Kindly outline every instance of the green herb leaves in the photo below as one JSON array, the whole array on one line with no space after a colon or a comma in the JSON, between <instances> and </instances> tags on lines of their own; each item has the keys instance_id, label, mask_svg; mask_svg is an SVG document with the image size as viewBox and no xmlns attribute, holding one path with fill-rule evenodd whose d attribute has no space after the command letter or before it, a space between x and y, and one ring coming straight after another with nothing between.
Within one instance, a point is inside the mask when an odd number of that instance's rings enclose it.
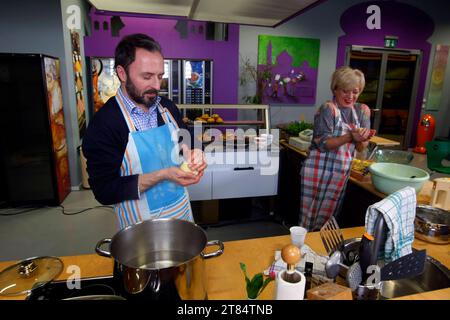
<instances>
[{"instance_id":1,"label":"green herb leaves","mask_svg":"<svg viewBox=\"0 0 450 320\"><path fill-rule=\"evenodd\" d=\"M247 275L246 266L245 264L241 262L240 266L244 274L246 282L246 286L247 294L248 298L252 299L256 299L261 293L267 285L267 284L273 280L270 276L264 280L263 274L259 273L253 276L252 280L249 279Z\"/></svg>"},{"instance_id":2,"label":"green herb leaves","mask_svg":"<svg viewBox=\"0 0 450 320\"><path fill-rule=\"evenodd\" d=\"M300 122L296 121L288 124L287 128L286 126L286 131L291 135L298 136L299 133L307 129L313 129L313 124L302 121Z\"/></svg>"}]
</instances>

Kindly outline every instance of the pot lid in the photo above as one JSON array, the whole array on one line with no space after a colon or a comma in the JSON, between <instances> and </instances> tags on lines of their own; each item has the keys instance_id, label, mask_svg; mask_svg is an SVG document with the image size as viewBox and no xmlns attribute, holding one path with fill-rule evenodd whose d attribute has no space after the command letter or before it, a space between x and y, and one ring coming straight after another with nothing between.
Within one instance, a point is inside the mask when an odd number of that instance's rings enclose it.
<instances>
[{"instance_id":1,"label":"pot lid","mask_svg":"<svg viewBox=\"0 0 450 320\"><path fill-rule=\"evenodd\" d=\"M46 256L44 257L37 257L24 260L3 270L0 274L0 295L20 295L29 293L32 289L40 287L53 280L60 274L63 269L63 263L59 258Z\"/></svg>"},{"instance_id":2,"label":"pot lid","mask_svg":"<svg viewBox=\"0 0 450 320\"><path fill-rule=\"evenodd\" d=\"M86 296L82 296L74 297L63 299L64 300L70 301L81 300L126 300L126 299L120 296L114 295L88 295Z\"/></svg>"}]
</instances>

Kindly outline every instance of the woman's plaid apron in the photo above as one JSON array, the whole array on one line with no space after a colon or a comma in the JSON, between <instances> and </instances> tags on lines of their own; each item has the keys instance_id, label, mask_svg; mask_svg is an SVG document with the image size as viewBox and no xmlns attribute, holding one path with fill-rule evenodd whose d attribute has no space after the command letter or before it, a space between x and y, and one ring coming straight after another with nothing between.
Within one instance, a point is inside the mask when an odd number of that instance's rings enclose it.
<instances>
[{"instance_id":1,"label":"woman's plaid apron","mask_svg":"<svg viewBox=\"0 0 450 320\"><path fill-rule=\"evenodd\" d=\"M319 230L328 220L332 215L338 213L341 206L350 172L355 146L353 143L347 143L334 150L325 152L321 152L317 149L310 150L309 156L305 161L301 170L301 211L299 224L310 231ZM330 103L334 110L335 122L333 137L338 137L343 135L349 131L349 125L343 121L340 110L335 103ZM355 121L354 125L359 129L360 123L354 107L352 107L353 118Z\"/></svg>"}]
</instances>

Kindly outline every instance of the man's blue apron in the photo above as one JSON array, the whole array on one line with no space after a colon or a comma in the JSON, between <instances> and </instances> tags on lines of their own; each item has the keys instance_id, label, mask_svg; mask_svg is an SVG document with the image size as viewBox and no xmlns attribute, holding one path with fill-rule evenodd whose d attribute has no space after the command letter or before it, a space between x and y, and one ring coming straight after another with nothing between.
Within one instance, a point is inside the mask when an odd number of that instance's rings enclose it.
<instances>
[{"instance_id":1,"label":"man's blue apron","mask_svg":"<svg viewBox=\"0 0 450 320\"><path fill-rule=\"evenodd\" d=\"M177 136L175 133L178 128L177 123L169 111L158 103L158 109L164 120L165 124L161 126L143 131L137 131L127 110L120 96L116 94L116 98L130 131L127 145L121 167L121 176L125 176L137 174L147 173L174 166L180 166L174 160L172 153L178 156L178 143L177 139L172 140L172 133ZM143 220L159 218L173 218L186 220L194 222L188 194L186 188L168 180L164 180L148 189L144 192L140 194L140 199L136 200L129 200L116 204L115 208L117 223L119 230Z\"/></svg>"}]
</instances>

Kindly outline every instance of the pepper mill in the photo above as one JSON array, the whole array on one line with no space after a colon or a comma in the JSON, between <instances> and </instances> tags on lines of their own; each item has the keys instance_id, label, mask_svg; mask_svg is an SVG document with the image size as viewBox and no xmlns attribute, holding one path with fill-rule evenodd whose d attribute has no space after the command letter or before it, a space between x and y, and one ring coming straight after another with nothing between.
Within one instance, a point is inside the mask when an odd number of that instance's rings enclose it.
<instances>
[{"instance_id":1,"label":"pepper mill","mask_svg":"<svg viewBox=\"0 0 450 320\"><path fill-rule=\"evenodd\" d=\"M306 280L304 275L300 272L295 269L296 264L300 261L301 255L300 249L296 246L291 244L286 246L282 249L281 256L283 260L287 265L287 270L280 271L277 275L275 298L277 300L303 300Z\"/></svg>"}]
</instances>

